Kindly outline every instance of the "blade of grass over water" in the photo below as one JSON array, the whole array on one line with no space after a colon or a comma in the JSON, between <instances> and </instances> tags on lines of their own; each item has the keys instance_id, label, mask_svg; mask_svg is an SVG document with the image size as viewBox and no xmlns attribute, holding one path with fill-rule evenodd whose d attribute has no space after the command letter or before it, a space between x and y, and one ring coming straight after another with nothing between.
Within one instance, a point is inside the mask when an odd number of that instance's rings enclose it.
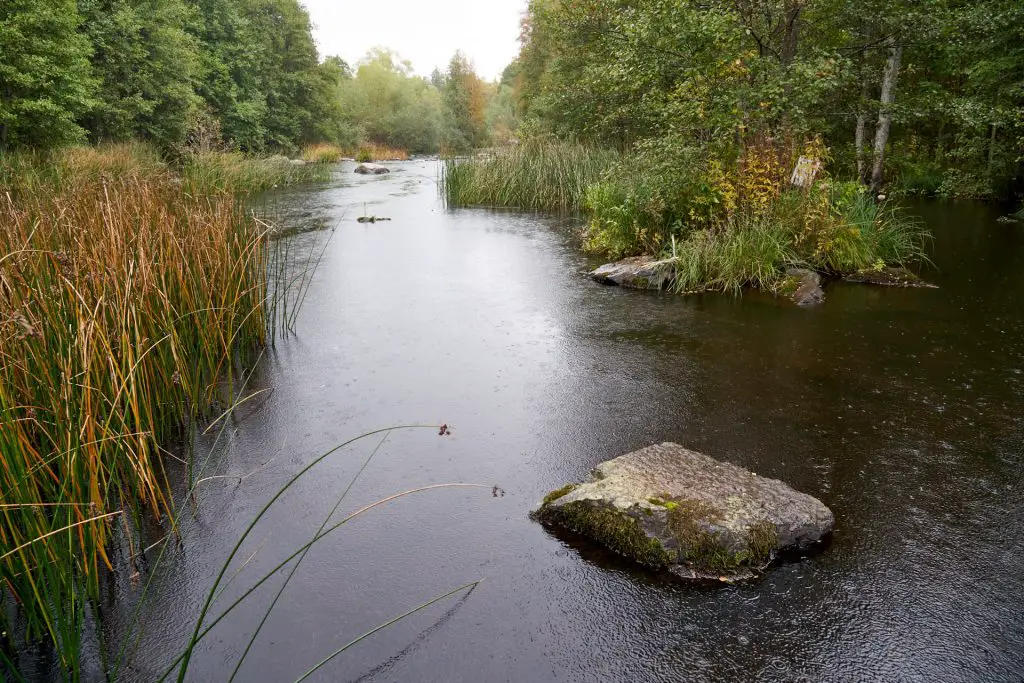
<instances>
[{"instance_id":1,"label":"blade of grass over water","mask_svg":"<svg viewBox=\"0 0 1024 683\"><path fill-rule=\"evenodd\" d=\"M407 490L376 501L352 513L328 527L321 533L299 548L265 574L204 628L194 640L196 644L201 641L225 618L260 587L306 550L350 521L375 508L397 499L417 493L438 489L459 488L475 488L493 490L493 485L466 483L445 483L425 486ZM157 682L165 681L185 657L184 651L170 665ZM220 597L219 593L213 597L215 602Z\"/></svg>"},{"instance_id":2,"label":"blade of grass over water","mask_svg":"<svg viewBox=\"0 0 1024 683\"><path fill-rule=\"evenodd\" d=\"M287 481L261 509L248 525L232 549L217 575L200 612L194 630L185 650L179 671L178 682L183 683L188 666L201 629L219 586L231 563L244 542L255 527L282 495L307 473L331 455L351 444L368 437L389 432L398 429L411 429L424 428L437 429L438 425L401 425L394 427L384 428L365 433L348 440L316 458Z\"/></svg>"},{"instance_id":3,"label":"blade of grass over water","mask_svg":"<svg viewBox=\"0 0 1024 683\"><path fill-rule=\"evenodd\" d=\"M357 637L329 655L297 679L295 683L300 683L316 672L335 658L363 640L386 628L443 600L462 591L472 592L482 581L482 579L460 586L442 595L436 597L402 614L387 621Z\"/></svg>"},{"instance_id":4,"label":"blade of grass over water","mask_svg":"<svg viewBox=\"0 0 1024 683\"><path fill-rule=\"evenodd\" d=\"M228 682L234 680L265 623L299 567L312 547L312 545L304 550L290 570L284 580L254 631L245 649L239 658ZM336 500L334 505L314 534L314 538L319 536L330 521L356 482L372 461L391 433L386 431L381 439L364 461L359 469Z\"/></svg>"}]
</instances>

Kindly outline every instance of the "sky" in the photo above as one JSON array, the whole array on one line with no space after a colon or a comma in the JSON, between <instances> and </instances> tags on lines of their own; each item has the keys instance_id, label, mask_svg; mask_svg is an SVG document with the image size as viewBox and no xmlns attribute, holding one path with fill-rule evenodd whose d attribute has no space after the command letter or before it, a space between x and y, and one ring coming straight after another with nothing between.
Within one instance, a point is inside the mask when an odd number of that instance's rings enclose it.
<instances>
[{"instance_id":1,"label":"sky","mask_svg":"<svg viewBox=\"0 0 1024 683\"><path fill-rule=\"evenodd\" d=\"M397 51L401 57L410 61L418 74L428 76L436 66L444 70L454 51L461 49L473 63L479 76L486 79L496 79L517 54L520 19L528 0L302 0L314 25L313 32L321 57L335 54L354 66L371 47L382 46Z\"/></svg>"}]
</instances>

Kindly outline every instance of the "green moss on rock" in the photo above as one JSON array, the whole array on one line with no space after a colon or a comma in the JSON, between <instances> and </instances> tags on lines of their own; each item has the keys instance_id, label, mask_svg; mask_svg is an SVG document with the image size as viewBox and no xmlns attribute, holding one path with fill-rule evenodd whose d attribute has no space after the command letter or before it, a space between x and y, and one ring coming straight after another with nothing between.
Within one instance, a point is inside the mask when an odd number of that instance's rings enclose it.
<instances>
[{"instance_id":1,"label":"green moss on rock","mask_svg":"<svg viewBox=\"0 0 1024 683\"><path fill-rule=\"evenodd\" d=\"M543 520L556 523L588 536L619 553L649 567L660 568L673 562L674 554L665 549L659 541L648 536L641 527L638 521L626 512L606 507L597 507L592 502L576 501L561 506L541 508L540 515Z\"/></svg>"},{"instance_id":2,"label":"green moss on rock","mask_svg":"<svg viewBox=\"0 0 1024 683\"><path fill-rule=\"evenodd\" d=\"M546 506L555 501L563 497L578 487L578 484L569 484L547 494L543 500L543 505Z\"/></svg>"}]
</instances>

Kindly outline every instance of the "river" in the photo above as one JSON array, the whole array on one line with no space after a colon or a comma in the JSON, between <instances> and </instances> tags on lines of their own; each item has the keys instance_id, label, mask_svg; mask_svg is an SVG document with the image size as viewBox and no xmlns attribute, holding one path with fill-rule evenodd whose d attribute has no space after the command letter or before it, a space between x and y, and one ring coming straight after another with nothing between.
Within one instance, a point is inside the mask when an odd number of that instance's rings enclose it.
<instances>
[{"instance_id":1,"label":"river","mask_svg":"<svg viewBox=\"0 0 1024 683\"><path fill-rule=\"evenodd\" d=\"M890 289L832 283L823 306L803 310L758 294L681 297L603 287L580 275L592 263L581 251L570 220L478 209L447 211L438 199L436 161L397 163L389 176L357 176L343 163L330 185L283 190L267 200L284 225L296 228L294 254L327 247L298 318L297 334L267 353L250 379L247 392L265 391L241 406L219 441L204 436L196 452L214 478L203 483L180 549L169 549L144 608L144 631L124 680L151 682L180 652L213 577L246 524L286 481L318 455L362 431L408 423L448 423L453 434L441 438L435 430L393 431L341 505L342 513L413 487L452 482L481 483L483 489L437 489L410 495L362 515L319 543L302 564L240 670L239 681L289 682L355 636L463 583L483 579L468 596L449 598L357 644L310 679L324 681L1021 681L1024 671L1024 227L995 223L996 210L980 204L914 204L934 234L933 267L922 273L940 289ZM774 568L760 583L691 586L635 567L570 534L550 532L527 517L547 491L583 478L596 463L645 445L669 439L790 484L825 501L837 516L831 545L818 555ZM284 495L242 549L220 608L311 536L379 439L366 439L334 455ZM278 584L276 579L224 622L196 648L188 680L225 682ZM123 628L130 611L122 606L111 616L111 634ZM391 217L389 222L358 224L363 213Z\"/></svg>"}]
</instances>

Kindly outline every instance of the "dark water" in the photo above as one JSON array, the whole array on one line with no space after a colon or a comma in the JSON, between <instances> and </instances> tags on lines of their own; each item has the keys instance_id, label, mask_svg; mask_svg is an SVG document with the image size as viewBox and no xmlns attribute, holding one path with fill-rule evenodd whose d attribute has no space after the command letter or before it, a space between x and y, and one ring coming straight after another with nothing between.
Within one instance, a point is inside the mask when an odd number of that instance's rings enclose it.
<instances>
[{"instance_id":1,"label":"dark water","mask_svg":"<svg viewBox=\"0 0 1024 683\"><path fill-rule=\"evenodd\" d=\"M504 489L442 489L412 495L365 514L320 543L306 558L238 674L239 681L290 681L358 634L462 583L484 579L466 599L450 598L362 642L312 677L320 681L1021 681L1024 666L1024 228L996 224L994 208L931 203L917 207L935 234L933 291L831 285L825 306L801 310L758 295L681 297L607 289L578 275L587 264L567 226L548 218L480 210L445 211L437 200L434 163L410 161L385 177L357 177L344 165L329 189L287 191L273 200L294 227L327 226L292 238L303 251L330 242L299 319L299 337L280 344L259 366L249 390L272 389L244 405L210 457L206 474L230 476L206 482L183 544L157 576L128 680L149 681L179 652L213 576L241 531L284 482L319 454L360 432L393 424L447 422L454 432L444 439L431 430L393 432L342 505L345 512L395 492L427 484L470 481ZM669 439L779 479L822 499L838 517L834 541L824 554L777 568L756 585L694 587L639 570L571 536L555 536L526 517L546 491L583 477L598 461ZM377 440L366 440L335 455L285 495L242 549L221 607L312 535ZM196 651L189 681L226 681L279 580L219 626ZM354 219L363 212L392 217L392 222L361 226Z\"/></svg>"}]
</instances>

